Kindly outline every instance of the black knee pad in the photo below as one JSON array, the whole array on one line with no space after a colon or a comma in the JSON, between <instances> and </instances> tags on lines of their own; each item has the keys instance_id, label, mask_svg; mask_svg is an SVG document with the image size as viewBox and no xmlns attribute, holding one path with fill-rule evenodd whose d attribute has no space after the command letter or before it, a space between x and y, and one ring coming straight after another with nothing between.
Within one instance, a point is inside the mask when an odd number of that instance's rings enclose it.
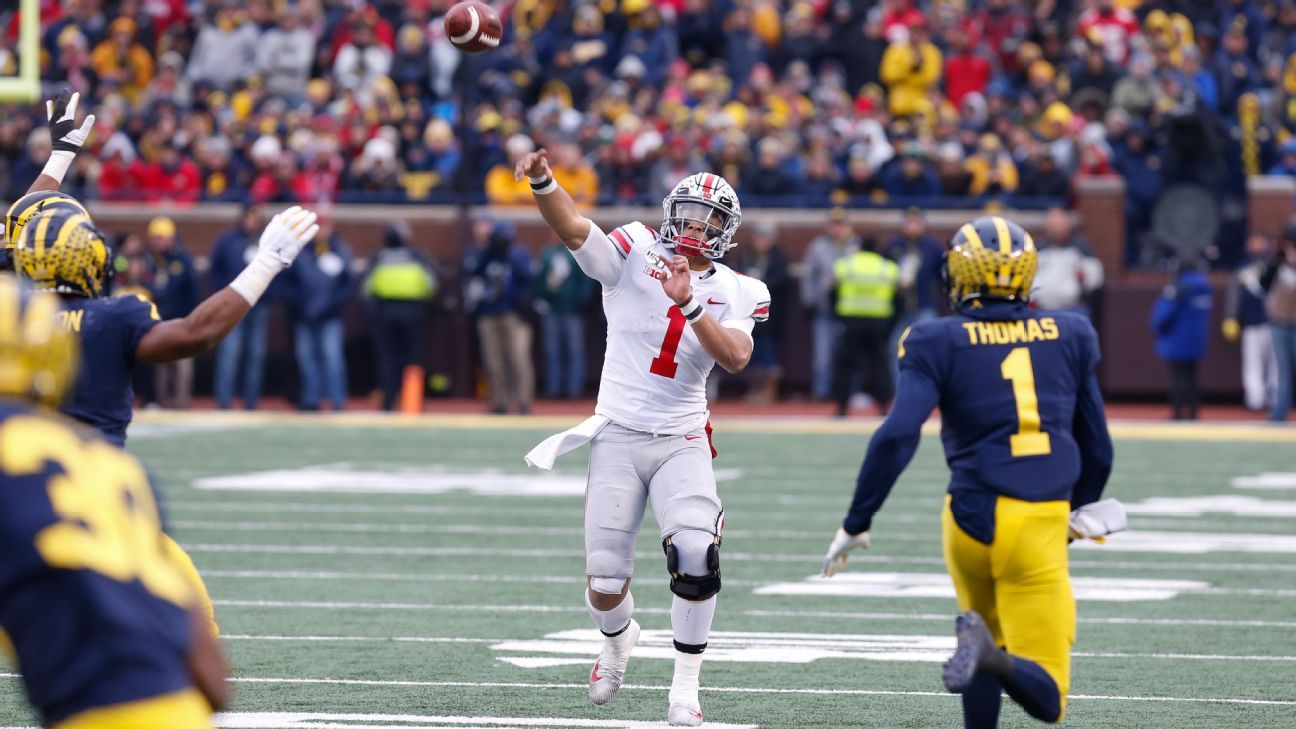
<instances>
[{"instance_id":1,"label":"black knee pad","mask_svg":"<svg viewBox=\"0 0 1296 729\"><path fill-rule=\"evenodd\" d=\"M671 536L662 541L667 561L667 570L671 577L670 590L676 595L689 601L704 601L716 595L721 590L721 574L719 568L719 536L708 546L706 556L706 567L708 574L700 576L681 574L679 570L679 561L678 550L672 542Z\"/></svg>"}]
</instances>

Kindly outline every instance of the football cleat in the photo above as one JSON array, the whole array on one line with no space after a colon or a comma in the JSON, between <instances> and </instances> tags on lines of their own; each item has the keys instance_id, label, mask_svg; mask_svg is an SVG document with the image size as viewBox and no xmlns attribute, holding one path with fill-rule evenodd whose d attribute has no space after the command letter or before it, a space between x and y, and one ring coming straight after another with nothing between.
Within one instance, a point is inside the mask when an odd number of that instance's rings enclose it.
<instances>
[{"instance_id":1,"label":"football cleat","mask_svg":"<svg viewBox=\"0 0 1296 729\"><path fill-rule=\"evenodd\" d=\"M699 704L683 701L670 703L668 711L668 725L673 726L687 726L694 727L703 725L703 717Z\"/></svg>"},{"instance_id":2,"label":"football cleat","mask_svg":"<svg viewBox=\"0 0 1296 729\"><path fill-rule=\"evenodd\" d=\"M996 644L982 617L973 610L956 617L957 649L943 667L943 683L951 693L962 693L971 685L978 671L985 671L998 675L1011 671L1010 659Z\"/></svg>"},{"instance_id":3,"label":"football cleat","mask_svg":"<svg viewBox=\"0 0 1296 729\"><path fill-rule=\"evenodd\" d=\"M617 693L623 682L628 660L641 632L639 624L632 619L626 629L616 636L605 637L604 646L590 674L588 693L591 702L596 705L606 705Z\"/></svg>"}]
</instances>

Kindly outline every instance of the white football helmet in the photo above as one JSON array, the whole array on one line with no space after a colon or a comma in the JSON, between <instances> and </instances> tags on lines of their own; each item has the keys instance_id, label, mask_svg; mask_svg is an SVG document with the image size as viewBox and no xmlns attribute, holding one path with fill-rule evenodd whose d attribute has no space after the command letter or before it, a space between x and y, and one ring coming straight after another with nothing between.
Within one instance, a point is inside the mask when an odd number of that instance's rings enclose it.
<instances>
[{"instance_id":1,"label":"white football helmet","mask_svg":"<svg viewBox=\"0 0 1296 729\"><path fill-rule=\"evenodd\" d=\"M741 209L736 192L721 176L708 173L696 173L682 180L663 200L663 221L661 235L662 243L680 255L691 257L703 256L713 260L722 258L735 244L734 236L741 222Z\"/></svg>"}]
</instances>

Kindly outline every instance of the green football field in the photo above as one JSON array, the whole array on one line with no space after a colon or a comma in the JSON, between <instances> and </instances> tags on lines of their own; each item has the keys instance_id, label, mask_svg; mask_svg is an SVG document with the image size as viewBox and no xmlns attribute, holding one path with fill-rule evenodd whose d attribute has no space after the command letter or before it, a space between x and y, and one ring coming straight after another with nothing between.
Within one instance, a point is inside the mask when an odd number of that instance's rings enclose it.
<instances>
[{"instance_id":1,"label":"green football field","mask_svg":"<svg viewBox=\"0 0 1296 729\"><path fill-rule=\"evenodd\" d=\"M634 593L643 633L621 694L607 707L593 707L585 697L585 680L600 642L583 608L582 501L586 448L564 457L553 475L526 470L521 457L534 443L573 420L257 416L251 417L150 416L133 431L131 446L164 486L171 529L207 577L234 674L235 702L219 727L663 727L672 656L665 565L650 515L640 542ZM717 473L728 519L722 553L724 584L701 684L707 727L961 727L959 702L940 685L939 665L951 648L955 601L940 559L939 508L947 475L937 437L929 435L873 527L874 546L829 582L813 577L849 499L869 427L858 422L730 420L716 423ZM1250 426L1116 425L1117 465L1107 492L1131 507L1131 531L1104 544L1073 547L1071 554L1080 618L1067 727L1296 727L1296 430ZM0 701L0 727L33 726L17 677L6 673ZM1037 725L1006 700L1001 727Z\"/></svg>"}]
</instances>

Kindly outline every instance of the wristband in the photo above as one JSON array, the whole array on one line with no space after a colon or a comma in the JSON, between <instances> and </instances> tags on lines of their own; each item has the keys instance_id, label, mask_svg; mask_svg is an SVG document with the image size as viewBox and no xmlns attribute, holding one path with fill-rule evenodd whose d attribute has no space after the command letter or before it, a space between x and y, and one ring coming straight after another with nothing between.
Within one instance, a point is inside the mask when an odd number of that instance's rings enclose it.
<instances>
[{"instance_id":1,"label":"wristband","mask_svg":"<svg viewBox=\"0 0 1296 729\"><path fill-rule=\"evenodd\" d=\"M542 178L548 181L541 183L531 182L531 188L534 195L548 195L558 189L558 185L553 178Z\"/></svg>"},{"instance_id":2,"label":"wristband","mask_svg":"<svg viewBox=\"0 0 1296 729\"><path fill-rule=\"evenodd\" d=\"M74 152L63 150L51 152L48 160L42 171L43 174L56 180L61 184L75 156Z\"/></svg>"},{"instance_id":3,"label":"wristband","mask_svg":"<svg viewBox=\"0 0 1296 729\"><path fill-rule=\"evenodd\" d=\"M241 273L229 284L229 288L235 291L247 301L250 306L255 306L259 299L263 295L274 278L284 267L270 255L258 254L253 259Z\"/></svg>"},{"instance_id":4,"label":"wristband","mask_svg":"<svg viewBox=\"0 0 1296 729\"><path fill-rule=\"evenodd\" d=\"M696 321L703 315L704 311L701 303L691 296L684 304L677 305L686 320L691 323Z\"/></svg>"}]
</instances>

